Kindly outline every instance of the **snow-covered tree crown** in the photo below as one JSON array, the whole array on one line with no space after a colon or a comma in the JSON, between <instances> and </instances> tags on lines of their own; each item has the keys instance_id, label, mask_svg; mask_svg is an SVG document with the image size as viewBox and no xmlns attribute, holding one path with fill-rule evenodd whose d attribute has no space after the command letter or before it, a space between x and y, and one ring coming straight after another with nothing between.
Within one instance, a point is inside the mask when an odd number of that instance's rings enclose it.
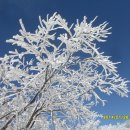
<instances>
[{"instance_id":1,"label":"snow-covered tree crown","mask_svg":"<svg viewBox=\"0 0 130 130\"><path fill-rule=\"evenodd\" d=\"M86 16L81 23L77 19L77 23L70 26L68 24L61 16L55 13L50 18L48 15L46 20L39 17L40 24L34 33L27 32L21 19L20 22L21 27L20 34L15 35L12 39L7 40L7 42L21 47L22 49L22 53L17 49L14 51L10 51L8 55L0 58L0 124L1 130L20 130L24 129L41 130L44 128L44 130L53 128L57 130L62 130L71 129L77 126L78 123L83 124L89 120L93 120L96 118L97 114L89 109L100 101L104 106L105 102L98 94L97 90L109 95L115 92L123 97L128 94L127 82L118 75L115 64L118 64L111 61L109 56L104 56L96 46L96 42L104 42L110 32L109 33L110 28L107 28L107 21L97 26L92 26L95 19L88 23Z\"/></svg>"},{"instance_id":2,"label":"snow-covered tree crown","mask_svg":"<svg viewBox=\"0 0 130 130\"><path fill-rule=\"evenodd\" d=\"M129 121L125 121L124 123L118 123L114 125L111 125L113 124L99 126L99 121L91 121L86 124L81 126L80 124L77 128L79 129L77 130L130 130L130 120L127 120Z\"/></svg>"}]
</instances>

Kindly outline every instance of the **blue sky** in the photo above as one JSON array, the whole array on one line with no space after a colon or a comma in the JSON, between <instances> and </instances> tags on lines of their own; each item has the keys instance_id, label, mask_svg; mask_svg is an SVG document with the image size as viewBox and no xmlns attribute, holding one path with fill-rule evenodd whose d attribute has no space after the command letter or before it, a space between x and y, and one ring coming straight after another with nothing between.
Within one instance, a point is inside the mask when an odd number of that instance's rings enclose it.
<instances>
[{"instance_id":1,"label":"blue sky","mask_svg":"<svg viewBox=\"0 0 130 130\"><path fill-rule=\"evenodd\" d=\"M97 24L106 21L108 21L110 26L112 27L112 35L110 35L106 43L104 43L100 44L100 50L106 53L104 54L107 55L112 56L111 60L115 62L121 61L122 63L118 65L118 70L120 75L125 78L129 80L130 80L130 0L0 0L0 56L7 52L11 49L14 48L5 43L5 40L10 38L15 34L17 34L20 28L18 20L22 18L27 30L31 31L35 30L39 22L38 21L38 16L41 15L42 17L46 17L46 13L51 15L55 12L57 12L63 16L70 24L76 21L77 18L81 20L83 16L87 16L89 20L92 20L95 16L99 16L97 20ZM103 95L101 96L105 97L103 98L108 100L108 102L105 107L102 107L100 103L95 109L95 110L106 115L129 115L130 117L130 98L121 98L115 94L110 97ZM117 122L117 120L115 121L109 121L103 121L104 125L105 124L112 122ZM128 84L129 89L130 88L130 84Z\"/></svg>"}]
</instances>

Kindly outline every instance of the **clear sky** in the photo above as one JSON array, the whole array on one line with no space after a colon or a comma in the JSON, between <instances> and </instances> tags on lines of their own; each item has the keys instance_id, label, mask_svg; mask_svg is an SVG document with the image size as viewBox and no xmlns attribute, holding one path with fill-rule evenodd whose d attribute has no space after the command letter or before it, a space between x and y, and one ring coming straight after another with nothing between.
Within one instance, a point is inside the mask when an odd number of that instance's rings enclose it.
<instances>
[{"instance_id":1,"label":"clear sky","mask_svg":"<svg viewBox=\"0 0 130 130\"><path fill-rule=\"evenodd\" d=\"M111 60L115 62L121 61L122 63L118 65L118 70L120 75L126 79L130 80L130 0L0 0L0 56L1 56L13 48L7 44L5 44L5 40L11 38L15 34L17 34L20 28L18 20L22 18L28 31L34 31L38 24L38 17L39 15L45 18L48 13L51 15L55 12L57 12L63 16L70 24L76 21L77 18L81 20L83 16L87 16L89 20L92 20L95 16L99 16L97 20L97 24L108 20L110 26L112 27L112 35L110 35L106 43L100 44L101 51L105 52L105 56L106 55L112 56ZM100 113L107 115L130 115L130 98L121 98L115 94L109 97L104 95L100 95L109 101L108 102L105 107L102 107L100 103L95 109ZM109 121L103 121L104 124L116 122L118 121L113 121L107 120ZM130 84L128 84L129 89L130 88Z\"/></svg>"}]
</instances>

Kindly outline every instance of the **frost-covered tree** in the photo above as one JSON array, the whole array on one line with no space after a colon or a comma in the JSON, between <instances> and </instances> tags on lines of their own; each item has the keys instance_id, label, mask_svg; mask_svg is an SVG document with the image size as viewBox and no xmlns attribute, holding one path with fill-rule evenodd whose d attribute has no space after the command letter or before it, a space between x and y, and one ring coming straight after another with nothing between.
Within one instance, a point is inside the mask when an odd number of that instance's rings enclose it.
<instances>
[{"instance_id":1,"label":"frost-covered tree","mask_svg":"<svg viewBox=\"0 0 130 130\"><path fill-rule=\"evenodd\" d=\"M130 130L130 120L126 121L123 123L118 123L114 125L111 124L105 125L100 126L99 123L98 119L97 121L90 121L84 125L81 125L77 126L78 130Z\"/></svg>"},{"instance_id":2,"label":"frost-covered tree","mask_svg":"<svg viewBox=\"0 0 130 130\"><path fill-rule=\"evenodd\" d=\"M115 92L122 97L127 96L128 90L127 85L127 81L121 78L118 74L116 68L116 63L111 62L109 56L104 56L102 52L99 52L96 42L104 42L110 32L109 33L110 28L107 28L107 21L97 26L92 25L95 19L88 23L86 16L81 23L78 19L76 23L69 26L65 19L56 13L50 17L48 15L46 20L39 17L40 24L34 33L31 33L26 30L21 19L20 20L21 29L19 34L15 35L12 39L7 40L7 42L18 47L13 51L9 51L4 57L0 57L0 130L50 130L65 130L80 129L80 126L88 124L84 127L92 130L92 124L97 125L96 117L101 116L94 112L90 108L100 102L104 105L105 101L100 96L97 91L110 95Z\"/></svg>"},{"instance_id":3,"label":"frost-covered tree","mask_svg":"<svg viewBox=\"0 0 130 130\"><path fill-rule=\"evenodd\" d=\"M110 124L108 125L101 126L97 129L95 130L130 130L130 120L129 120L125 122L120 124L121 123L118 123L115 125Z\"/></svg>"}]
</instances>

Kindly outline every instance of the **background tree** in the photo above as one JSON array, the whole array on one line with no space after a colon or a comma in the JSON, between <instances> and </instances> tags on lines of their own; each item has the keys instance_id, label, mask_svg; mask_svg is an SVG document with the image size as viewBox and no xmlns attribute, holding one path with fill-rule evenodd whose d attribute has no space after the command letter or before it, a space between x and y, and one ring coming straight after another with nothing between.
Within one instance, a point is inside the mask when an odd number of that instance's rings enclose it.
<instances>
[{"instance_id":1,"label":"background tree","mask_svg":"<svg viewBox=\"0 0 130 130\"><path fill-rule=\"evenodd\" d=\"M101 91L101 92L109 95L115 92L122 97L127 96L128 91L127 82L118 75L115 64L109 60L110 56L104 56L102 52L99 52L99 48L97 48L96 42L105 42L105 39L109 33L110 28L106 28L108 22L105 22L97 26L92 26L95 19L88 23L86 16L81 23L77 19L77 23L70 26L68 24L61 16L55 13L50 18L48 15L46 20L39 18L40 24L34 33L27 32L20 18L21 29L20 30L20 34L15 35L12 39L6 41L19 47L13 51L11 51L3 57L0 58L0 107L0 126L1 130L27 130L25 129L34 130L46 130L50 129L59 130L67 130L77 128L85 124L90 125L94 121L96 126L99 122L95 121L99 115L95 112L91 111L91 107L100 102L105 106L105 102L96 91Z\"/></svg>"},{"instance_id":2,"label":"background tree","mask_svg":"<svg viewBox=\"0 0 130 130\"><path fill-rule=\"evenodd\" d=\"M120 124L120 123L115 124L117 125L110 125L112 124L101 126L97 129L99 130L105 130L103 129L110 130L129 130L130 128L130 120L126 121L125 122Z\"/></svg>"},{"instance_id":3,"label":"background tree","mask_svg":"<svg viewBox=\"0 0 130 130\"><path fill-rule=\"evenodd\" d=\"M77 126L78 130L130 130L130 120L127 120L129 121L125 121L124 123L118 123L115 125L110 124L108 125L99 125L99 121L90 121L88 122L84 125L79 125Z\"/></svg>"}]
</instances>

